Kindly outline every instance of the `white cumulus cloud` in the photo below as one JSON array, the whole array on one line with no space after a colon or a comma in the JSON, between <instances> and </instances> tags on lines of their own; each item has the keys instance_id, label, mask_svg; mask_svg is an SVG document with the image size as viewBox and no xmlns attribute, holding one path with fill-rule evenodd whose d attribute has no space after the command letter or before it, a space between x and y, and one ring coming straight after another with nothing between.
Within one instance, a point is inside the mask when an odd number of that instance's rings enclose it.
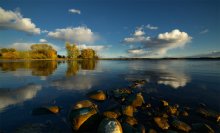
<instances>
[{"instance_id":1,"label":"white cumulus cloud","mask_svg":"<svg viewBox=\"0 0 220 133\"><path fill-rule=\"evenodd\" d=\"M0 7L0 30L3 29L12 29L20 31L22 31L34 34L40 34L40 28L37 28L35 24L32 22L30 18L24 18L20 12L16 11L4 10L4 9Z\"/></svg>"},{"instance_id":2,"label":"white cumulus cloud","mask_svg":"<svg viewBox=\"0 0 220 133\"><path fill-rule=\"evenodd\" d=\"M81 11L76 9L69 9L69 12L75 14L81 14Z\"/></svg>"},{"instance_id":3,"label":"white cumulus cloud","mask_svg":"<svg viewBox=\"0 0 220 133\"><path fill-rule=\"evenodd\" d=\"M141 47L134 47L130 50L128 50L128 53L134 53L144 57L155 56L162 56L166 54L168 50L176 48L180 48L186 46L184 45L191 41L192 37L190 36L185 32L183 32L178 29L175 29L169 32L161 33L157 36L155 37L143 36L145 35L137 36L133 35L133 36L128 38L124 38L124 43L131 44L137 43L141 45ZM132 51L134 52L131 52ZM141 52L138 52L139 51ZM143 52L144 51L146 52Z\"/></svg>"},{"instance_id":4,"label":"white cumulus cloud","mask_svg":"<svg viewBox=\"0 0 220 133\"><path fill-rule=\"evenodd\" d=\"M78 43L90 43L94 42L97 38L97 36L93 33L91 29L83 26L78 26L80 27L69 27L61 29L57 29L53 32L49 32L48 35L49 37L57 39L66 41L70 41Z\"/></svg>"},{"instance_id":5,"label":"white cumulus cloud","mask_svg":"<svg viewBox=\"0 0 220 133\"><path fill-rule=\"evenodd\" d=\"M42 43L46 43L49 42L45 39L40 39L39 42Z\"/></svg>"},{"instance_id":6,"label":"white cumulus cloud","mask_svg":"<svg viewBox=\"0 0 220 133\"><path fill-rule=\"evenodd\" d=\"M79 49L83 49L90 48L96 51L100 51L108 48L111 46L97 45L89 45L81 44L83 45L78 45Z\"/></svg>"},{"instance_id":7,"label":"white cumulus cloud","mask_svg":"<svg viewBox=\"0 0 220 133\"><path fill-rule=\"evenodd\" d=\"M12 44L7 47L14 48L17 50L23 51L30 50L31 49L31 45L36 44L41 44L38 42L34 43L30 42L22 42L20 43L16 42ZM57 51L61 49L60 47L56 45L51 43L46 43L51 46Z\"/></svg>"}]
</instances>

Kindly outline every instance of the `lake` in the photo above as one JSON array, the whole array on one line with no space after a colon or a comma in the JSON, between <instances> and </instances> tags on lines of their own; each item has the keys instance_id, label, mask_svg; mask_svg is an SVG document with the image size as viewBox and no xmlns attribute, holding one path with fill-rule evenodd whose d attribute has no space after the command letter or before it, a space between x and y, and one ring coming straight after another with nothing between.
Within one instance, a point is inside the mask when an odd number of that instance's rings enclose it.
<instances>
[{"instance_id":1,"label":"lake","mask_svg":"<svg viewBox=\"0 0 220 133\"><path fill-rule=\"evenodd\" d=\"M191 108L195 108L201 104L205 104L210 109L220 112L220 60L125 60L100 60L96 61L92 60L83 60L81 61L10 61L0 61L0 132L13 132L17 129L33 123L41 123L55 131L66 132L71 132L71 130L66 119L71 106L76 102L80 100L88 99L86 95L90 91L99 89L108 91L113 89L129 87L134 80L145 80L146 84L140 88L138 88L143 94L146 102L149 97L154 97L157 99L165 99L171 104L177 103L181 106L187 106ZM62 109L58 115L47 115L33 116L31 111L35 108L52 105L60 106ZM198 117L199 122L203 121L210 124L214 130L219 131L219 125ZM191 121L197 122L197 117ZM103 110L107 104L99 109Z\"/></svg>"}]
</instances>

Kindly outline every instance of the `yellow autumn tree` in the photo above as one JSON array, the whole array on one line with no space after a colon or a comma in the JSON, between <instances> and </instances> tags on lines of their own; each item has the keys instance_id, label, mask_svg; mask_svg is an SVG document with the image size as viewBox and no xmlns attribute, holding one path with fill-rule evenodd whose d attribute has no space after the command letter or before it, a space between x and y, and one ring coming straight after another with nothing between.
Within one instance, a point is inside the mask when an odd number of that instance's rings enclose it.
<instances>
[{"instance_id":1,"label":"yellow autumn tree","mask_svg":"<svg viewBox=\"0 0 220 133\"><path fill-rule=\"evenodd\" d=\"M80 52L76 44L72 44L72 45L68 42L66 43L67 57L70 58L74 58L74 59L78 58L78 57L80 54Z\"/></svg>"},{"instance_id":2,"label":"yellow autumn tree","mask_svg":"<svg viewBox=\"0 0 220 133\"><path fill-rule=\"evenodd\" d=\"M32 45L31 46L31 55L33 59L55 59L57 56L57 51L51 46L47 44L34 44Z\"/></svg>"},{"instance_id":3,"label":"yellow autumn tree","mask_svg":"<svg viewBox=\"0 0 220 133\"><path fill-rule=\"evenodd\" d=\"M81 58L84 59L92 59L96 58L96 54L95 50L94 50L90 48L85 48L87 49L82 49L81 52Z\"/></svg>"}]
</instances>

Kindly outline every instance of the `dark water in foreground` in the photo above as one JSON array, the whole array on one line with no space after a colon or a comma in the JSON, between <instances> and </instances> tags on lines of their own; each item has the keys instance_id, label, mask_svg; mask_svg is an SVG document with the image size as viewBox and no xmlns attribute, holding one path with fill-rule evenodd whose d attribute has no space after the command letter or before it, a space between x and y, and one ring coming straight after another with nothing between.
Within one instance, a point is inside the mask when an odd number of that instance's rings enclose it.
<instances>
[{"instance_id":1,"label":"dark water in foreground","mask_svg":"<svg viewBox=\"0 0 220 133\"><path fill-rule=\"evenodd\" d=\"M71 106L77 101L88 98L85 95L88 91L100 89L106 90L127 87L131 84L131 81L139 79L145 79L148 83L142 88L146 96L154 96L160 99L165 99L173 103L195 107L200 103L204 103L211 109L220 112L220 61L216 61L206 60L207 61L191 60L134 60L132 61L71 61L67 62L63 61L43 61L21 62L0 62L0 131L9 132L13 132L15 129L31 123L51 123L56 127L60 128L64 132L69 132L70 130L66 123L66 117ZM59 115L54 115L32 116L31 111L35 108L50 105L57 105L63 108Z\"/></svg>"}]
</instances>

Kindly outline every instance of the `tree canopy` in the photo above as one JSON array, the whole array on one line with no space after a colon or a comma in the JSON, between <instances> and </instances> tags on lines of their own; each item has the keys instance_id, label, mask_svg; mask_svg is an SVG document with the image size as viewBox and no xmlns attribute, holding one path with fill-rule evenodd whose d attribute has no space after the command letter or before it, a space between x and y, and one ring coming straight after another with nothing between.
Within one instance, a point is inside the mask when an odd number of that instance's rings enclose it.
<instances>
[{"instance_id":1,"label":"tree canopy","mask_svg":"<svg viewBox=\"0 0 220 133\"><path fill-rule=\"evenodd\" d=\"M78 57L80 54L80 52L76 44L72 44L71 46L71 44L67 42L66 44L67 56L69 58L78 58Z\"/></svg>"}]
</instances>

